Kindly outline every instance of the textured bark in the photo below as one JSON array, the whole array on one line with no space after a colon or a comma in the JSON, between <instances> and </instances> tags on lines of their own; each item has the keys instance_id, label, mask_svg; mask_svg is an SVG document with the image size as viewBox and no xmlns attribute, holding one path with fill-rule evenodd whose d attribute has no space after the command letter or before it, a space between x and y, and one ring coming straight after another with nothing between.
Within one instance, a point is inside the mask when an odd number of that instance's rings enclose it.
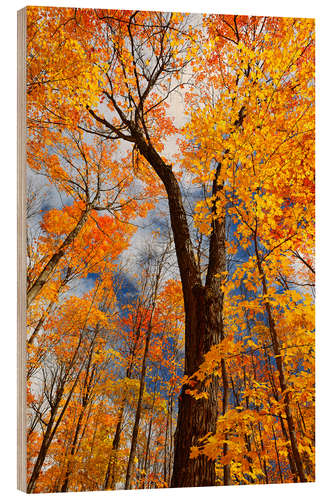
<instances>
[{"instance_id":1,"label":"textured bark","mask_svg":"<svg viewBox=\"0 0 333 500\"><path fill-rule=\"evenodd\" d=\"M195 459L190 459L190 451L192 446L199 444L200 440L209 433L215 433L216 429L217 411L218 383L217 377L213 377L208 388L203 388L198 382L195 388L207 392L208 397L196 400L193 396L186 394L186 390L190 388L184 384L179 401L179 409L175 439L175 452L173 474L171 482L171 487L206 486L215 484L215 462L202 455ZM221 319L221 296L212 293L204 287L196 286L194 294L194 299L186 318L185 343L185 375L191 376L197 371L204 358L204 354L208 352L213 345L221 341L223 333Z\"/></svg>"},{"instance_id":2,"label":"textured bark","mask_svg":"<svg viewBox=\"0 0 333 500\"><path fill-rule=\"evenodd\" d=\"M195 258L181 192L177 179L172 170L172 166L166 164L151 143L146 131L144 135L137 122L128 121L111 94L111 100L120 118L127 128L129 133L126 137L119 132L119 137L135 144L138 150L151 166L164 185L168 198L169 212L177 259L182 285L185 314L185 375L191 376L197 371L206 354L214 344L219 343L223 338L223 295L220 290L221 280L215 275L225 271L225 221L217 219L213 221L209 252L209 262L205 286L202 284L200 270ZM218 381L213 377L210 386L204 390L208 393L208 399L204 398L197 400L186 393L187 386L183 386L179 400L179 408L175 440L175 449L173 473L171 483L172 487L204 486L215 485L215 462L202 455L195 459L190 459L191 446L198 444L200 439L209 433L216 433ZM91 115L104 126L116 132L112 124L88 108ZM224 186L219 179L220 167L218 164L213 185L213 195Z\"/></svg>"},{"instance_id":3,"label":"textured bark","mask_svg":"<svg viewBox=\"0 0 333 500\"><path fill-rule=\"evenodd\" d=\"M223 295L220 290L221 282L217 274L225 271L225 222L223 218L219 220L213 220L209 252L209 262L205 286L196 283L192 288L192 295L186 311L185 343L185 375L193 375L198 369L206 354L212 346L220 342L223 338ZM213 377L208 388L204 388L197 384L196 389L203 389L208 394L208 398L201 398L197 400L186 393L186 384L183 388L179 401L179 410L175 440L175 453L173 473L171 487L204 486L214 485L216 480L215 473L215 462L202 455L195 459L190 458L191 447L199 444L201 439L208 434L216 432L218 387L218 381L217 377ZM212 192L213 196L222 186L219 180L220 166L218 164ZM226 370L223 376L226 382Z\"/></svg>"},{"instance_id":4,"label":"textured bark","mask_svg":"<svg viewBox=\"0 0 333 500\"><path fill-rule=\"evenodd\" d=\"M155 150L151 146L147 145L140 134L136 134L136 143L141 153L153 167L163 183L167 192L169 205L169 210L184 298L185 318L185 375L191 376L197 371L206 354L214 344L219 343L223 338L223 320L222 316L223 302L223 297L220 290L221 280L215 275L225 270L225 222L216 220L212 224L212 234L210 239L209 262L205 287L202 284L199 270L195 260L188 225L179 186L170 166L166 165ZM173 473L171 483L171 487L206 486L215 484L215 462L202 455L195 459L190 459L190 451L192 446L198 444L199 440L209 433L216 433L218 380L213 378L209 387L204 389L208 394L208 399L202 398L197 400L186 393L187 386L183 386L179 402L179 409L175 439L175 452ZM218 165L213 188L213 195L222 187L219 179L220 165Z\"/></svg>"}]
</instances>

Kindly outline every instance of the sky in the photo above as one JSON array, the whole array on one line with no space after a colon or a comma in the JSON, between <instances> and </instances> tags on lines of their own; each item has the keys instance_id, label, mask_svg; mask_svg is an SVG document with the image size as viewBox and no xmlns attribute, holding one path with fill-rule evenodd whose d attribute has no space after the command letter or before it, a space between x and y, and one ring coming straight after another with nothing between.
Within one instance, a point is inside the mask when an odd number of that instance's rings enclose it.
<instances>
[{"instance_id":1,"label":"sky","mask_svg":"<svg viewBox=\"0 0 333 500\"><path fill-rule=\"evenodd\" d=\"M152 230L156 233L160 232L163 236L166 226L169 226L169 216L161 218L161 210L166 213L167 211L167 203L166 198L157 202L155 208L149 212L145 218L137 218L131 222L137 226L137 231L133 234L128 247L120 256L119 261L120 266L130 266L132 274L138 273L140 269L137 260L138 255L145 250L147 244L154 244L162 239L156 236L152 239ZM50 183L46 177L27 168L27 181L34 191L36 190L41 193L40 202L35 204L39 211L30 218L28 223L31 236L40 232L39 223L41 222L43 214L52 208L60 209L67 205L72 204L72 199L64 193L59 191L55 185ZM185 90L177 89L176 92L171 93L167 101L169 107L168 114L173 117L175 126L180 128L185 125L188 118L185 114L184 99ZM81 296L88 291L94 286L95 276L88 275L86 279L74 280L73 285L73 293ZM173 157L179 150L177 140L180 136L175 134L165 138L163 154L173 162ZM120 142L118 151L121 156L128 148L128 144ZM171 279L178 275L174 265L166 279ZM195 15L192 24L200 23L201 15ZM191 187L190 179L188 179L188 187ZM51 154L54 148L49 147ZM89 134L86 140L90 140ZM177 170L177 164L173 166Z\"/></svg>"}]
</instances>

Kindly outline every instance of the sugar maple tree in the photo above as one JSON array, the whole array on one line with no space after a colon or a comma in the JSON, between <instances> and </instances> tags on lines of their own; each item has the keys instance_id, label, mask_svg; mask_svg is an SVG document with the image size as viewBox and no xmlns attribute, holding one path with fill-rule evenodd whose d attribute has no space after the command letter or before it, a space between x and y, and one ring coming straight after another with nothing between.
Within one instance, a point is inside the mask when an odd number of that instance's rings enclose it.
<instances>
[{"instance_id":1,"label":"sugar maple tree","mask_svg":"<svg viewBox=\"0 0 333 500\"><path fill-rule=\"evenodd\" d=\"M311 20L301 19L102 10L28 8L27 106L29 168L66 201L60 206L47 207L37 221L39 229L28 243L27 301L28 305L29 446L28 491L101 489L311 481L314 477L314 147L314 26ZM166 216L159 202L166 198L173 242L163 246L161 228L153 237L153 251L147 249L141 277L131 278L136 285L130 303L122 303L126 291L118 282L123 272L119 263L137 227L133 222L153 209L161 223ZM183 96L185 125L177 128L171 100L176 91ZM94 275L93 290L82 295L75 293L75 284L83 282ZM170 280L167 271L173 246L177 264L177 279ZM178 136L177 154L171 154L168 141ZM33 389L33 381L42 373L43 390Z\"/></svg>"},{"instance_id":2,"label":"sugar maple tree","mask_svg":"<svg viewBox=\"0 0 333 500\"><path fill-rule=\"evenodd\" d=\"M219 98L198 112L192 111L193 117L188 127L188 133L192 138L190 155L185 164L203 184L213 178L212 165L217 163L224 188L196 205L196 220L203 233L210 235L212 218L229 216L232 220L236 252L246 251L248 257L229 279L234 290L241 284L255 295L245 304L246 310L257 300L255 318L261 313L266 317L268 333L277 373L275 398L282 401L295 477L306 482L306 475L298 441L293 407L287 382L289 377L281 347L283 341L280 324L292 314L293 318L301 306L298 301L306 300L308 308L312 302L294 290L289 290L288 281L292 263L296 257L309 269L313 268L301 255L300 251L313 248L314 194L314 139L313 23L290 19L276 20L249 19L246 29L242 28L243 19L237 25L237 18L222 17L217 24L213 19L207 19L209 32L216 35L218 48L212 57L210 49L207 57L221 60L215 75L224 82ZM313 329L313 320L308 331L306 327L295 340L295 348L304 346L307 351L312 344L311 333ZM237 50L221 54L218 44L228 44L237 45ZM276 33L280 44L272 43L270 32ZM201 210L202 206L214 207L216 215L210 209ZM288 369L293 364L289 358ZM229 99L230 106L224 106Z\"/></svg>"}]
</instances>

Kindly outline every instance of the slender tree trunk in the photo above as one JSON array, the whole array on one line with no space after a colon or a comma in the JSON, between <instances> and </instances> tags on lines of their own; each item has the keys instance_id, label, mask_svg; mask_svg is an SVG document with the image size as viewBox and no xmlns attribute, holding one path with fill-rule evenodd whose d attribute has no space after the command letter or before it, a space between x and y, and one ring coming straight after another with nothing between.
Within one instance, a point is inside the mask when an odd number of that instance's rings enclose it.
<instances>
[{"instance_id":1,"label":"slender tree trunk","mask_svg":"<svg viewBox=\"0 0 333 500\"><path fill-rule=\"evenodd\" d=\"M112 448L108 463L106 472L105 476L103 489L106 490L110 489L115 490L116 469L117 463L117 455L120 444L121 434L122 429L123 417L126 401L126 397L124 397L121 403L118 415L117 424L115 434L112 443ZM141 313L138 319L138 315L136 318L137 325L136 326L136 334L134 344L132 350L130 361L126 371L126 377L131 379L134 359L137 344L140 336L142 321L143 319Z\"/></svg>"},{"instance_id":2,"label":"slender tree trunk","mask_svg":"<svg viewBox=\"0 0 333 500\"><path fill-rule=\"evenodd\" d=\"M165 483L169 484L168 479L168 468L167 470L168 462L168 441L169 431L170 409L170 404L171 394L169 393L167 406L166 421L165 427L164 444L164 451L163 472L163 479ZM172 436L170 431L169 451L169 455L171 451L171 442Z\"/></svg>"},{"instance_id":3,"label":"slender tree trunk","mask_svg":"<svg viewBox=\"0 0 333 500\"><path fill-rule=\"evenodd\" d=\"M173 396L171 396L170 406L169 425L169 439L170 445L169 450L168 471L168 485L170 486L171 483L172 469L174 450L174 443L173 422Z\"/></svg>"},{"instance_id":4,"label":"slender tree trunk","mask_svg":"<svg viewBox=\"0 0 333 500\"><path fill-rule=\"evenodd\" d=\"M278 468L279 472L280 482L282 483L284 482L283 477L282 470L281 466L279 453L277 445L277 441L275 432L273 423L272 426L272 430L274 441L275 450L277 459Z\"/></svg>"},{"instance_id":5,"label":"slender tree trunk","mask_svg":"<svg viewBox=\"0 0 333 500\"><path fill-rule=\"evenodd\" d=\"M67 492L68 490L69 480L71 472L71 461L78 450L77 445L84 415L85 415L86 409L89 403L91 389L95 372L94 368L90 371L93 353L95 344L95 340L98 334L100 328L98 323L97 325L94 334L93 340L91 344L83 387L82 390L82 404L79 415L72 443L70 449L70 455L69 459L67 463L65 475L63 483L60 492Z\"/></svg>"},{"instance_id":6,"label":"slender tree trunk","mask_svg":"<svg viewBox=\"0 0 333 500\"><path fill-rule=\"evenodd\" d=\"M301 457L298 449L294 419L291 411L289 393L285 378L279 342L274 320L269 302L265 301L265 308L267 313L269 326L277 368L278 372L280 387L283 399L287 422L292 452L296 467L298 476L301 482L307 482ZM258 271L261 278L264 296L267 296L268 292L265 274L263 270L258 247L257 237L255 234L254 240Z\"/></svg>"},{"instance_id":7,"label":"slender tree trunk","mask_svg":"<svg viewBox=\"0 0 333 500\"><path fill-rule=\"evenodd\" d=\"M250 436L246 431L244 434L244 439L246 444L246 448L249 454L251 451L251 440ZM251 424L252 438L256 448L260 464L261 464L261 458L257 447L255 438L255 434L252 423ZM244 365L243 368L243 384L244 390L246 390L247 384L246 369ZM251 464L253 463L253 459L248 455L245 455L245 456L249 463L249 469L252 474L253 472L253 468ZM248 396L245 397L246 408L248 411L249 407L249 400ZM237 406L240 406L241 404L239 400L239 396L237 394L236 400L237 402ZM249 481L249 482L253 484L255 482L254 478L250 476ZM254 369L254 381L256 378L256 374ZM236 394L235 390L234 389L234 394Z\"/></svg>"},{"instance_id":8,"label":"slender tree trunk","mask_svg":"<svg viewBox=\"0 0 333 500\"><path fill-rule=\"evenodd\" d=\"M78 438L81 426L84 413L84 412L83 408L80 412L78 420L75 431L74 437L72 443L70 447L69 458L67 461L67 464L65 472L64 479L62 485L60 489L61 492L67 492L68 490L69 480L71 472L71 461L73 458L75 453L76 447L76 445Z\"/></svg>"},{"instance_id":9,"label":"slender tree trunk","mask_svg":"<svg viewBox=\"0 0 333 500\"><path fill-rule=\"evenodd\" d=\"M51 301L47 307L45 311L40 318L35 328L27 342L28 345L31 345L41 328L45 320L51 311L51 309L55 301Z\"/></svg>"},{"instance_id":10,"label":"slender tree trunk","mask_svg":"<svg viewBox=\"0 0 333 500\"><path fill-rule=\"evenodd\" d=\"M68 492L69 479L72 471L71 466L71 461L75 455L78 451L79 445L77 446L79 439L79 435L81 430L82 424L83 419L89 402L88 393L82 404L82 408L81 408L76 426L75 432L72 443L70 447L70 457L67 463L66 470L63 482L60 491L63 492ZM82 434L81 437L82 440Z\"/></svg>"},{"instance_id":11,"label":"slender tree trunk","mask_svg":"<svg viewBox=\"0 0 333 500\"><path fill-rule=\"evenodd\" d=\"M29 307L32 302L40 292L44 286L47 282L58 263L65 253L66 249L71 245L83 227L86 222L91 208L90 205L87 205L74 229L70 232L61 245L55 254L50 259L34 282L27 291L27 307Z\"/></svg>"},{"instance_id":12,"label":"slender tree trunk","mask_svg":"<svg viewBox=\"0 0 333 500\"><path fill-rule=\"evenodd\" d=\"M222 414L225 415L228 406L229 394L229 383L227 373L226 364L224 359L222 359L221 362L222 373L223 395L223 401ZM231 485L230 465L224 465L223 472L223 485ZM228 451L228 444L224 442L223 447L223 455L225 456ZM226 438L227 440L227 435Z\"/></svg>"},{"instance_id":13,"label":"slender tree trunk","mask_svg":"<svg viewBox=\"0 0 333 500\"><path fill-rule=\"evenodd\" d=\"M150 445L152 430L153 418L153 414L155 402L156 394L156 387L157 377L156 375L154 382L154 386L153 399L151 407L151 416L149 420L147 439L145 451L144 455L143 466L144 472L142 475L143 484L142 487L144 487L145 479L147 473L149 461L150 451Z\"/></svg>"},{"instance_id":14,"label":"slender tree trunk","mask_svg":"<svg viewBox=\"0 0 333 500\"><path fill-rule=\"evenodd\" d=\"M139 427L141 416L142 404L144 388L145 384L145 380L147 361L147 357L148 353L151 334L151 325L150 323L146 336L144 354L143 356L141 373L140 378L140 385L134 424L132 434L130 454L129 456L126 474L125 485L125 489L131 489L131 480L135 454L136 452L137 442Z\"/></svg>"},{"instance_id":15,"label":"slender tree trunk","mask_svg":"<svg viewBox=\"0 0 333 500\"><path fill-rule=\"evenodd\" d=\"M264 349L265 355L266 365L268 369L269 377L270 382L273 395L277 402L279 400L277 388L275 382L270 358L267 352L267 348ZM294 478L294 481L297 482L297 473L295 464L293 458L291 449L288 443L287 448L288 460L291 472ZM284 424L283 419L279 412L279 419L282 433L286 441L289 441L288 434Z\"/></svg>"},{"instance_id":16,"label":"slender tree trunk","mask_svg":"<svg viewBox=\"0 0 333 500\"><path fill-rule=\"evenodd\" d=\"M48 450L60 423L65 413L72 396L74 390L78 382L83 366L82 364L79 370L64 404L59 415L56 420L56 414L59 407L64 390L65 381L60 384L55 404L52 406L50 418L44 435L41 447L30 478L27 487L27 493L32 493L35 487L36 482L38 478L45 460Z\"/></svg>"},{"instance_id":17,"label":"slender tree trunk","mask_svg":"<svg viewBox=\"0 0 333 500\"><path fill-rule=\"evenodd\" d=\"M269 479L268 472L267 463L265 458L263 458L263 467L265 475L265 480L266 484L269 484ZM262 436L261 428L261 424L259 422L258 427L259 434L261 449L264 455L265 452L265 449Z\"/></svg>"},{"instance_id":18,"label":"slender tree trunk","mask_svg":"<svg viewBox=\"0 0 333 500\"><path fill-rule=\"evenodd\" d=\"M298 478L296 466L292 452L292 450L289 444L287 444L287 453L290 470L294 479L295 482L297 482ZM282 417L279 413L279 418L281 429L283 435L285 440L288 442L289 438L287 430Z\"/></svg>"},{"instance_id":19,"label":"slender tree trunk","mask_svg":"<svg viewBox=\"0 0 333 500\"><path fill-rule=\"evenodd\" d=\"M52 430L56 416L56 414L60 401L59 399L59 403L53 407L51 413L50 417L43 439L36 461L30 478L27 487L27 493L32 493L39 475L42 467L50 444L52 439L51 434L52 436Z\"/></svg>"},{"instance_id":20,"label":"slender tree trunk","mask_svg":"<svg viewBox=\"0 0 333 500\"><path fill-rule=\"evenodd\" d=\"M151 308L145 339L145 344L141 370L139 392L136 411L134 424L132 434L130 454L129 456L126 474L125 485L125 489L131 489L131 483L132 471L134 463L134 459L136 451L140 420L141 416L143 396L145 384L145 379L149 347L152 332L154 311L155 311L157 296L163 267L169 244L168 244L160 258L157 264L152 293L150 298Z\"/></svg>"},{"instance_id":21,"label":"slender tree trunk","mask_svg":"<svg viewBox=\"0 0 333 500\"><path fill-rule=\"evenodd\" d=\"M49 315L52 309L52 308L56 302L56 299L50 301L47 307L42 315L39 320L35 328L27 342L28 345L31 345L39 332L44 323L44 322ZM58 289L58 294L60 293L61 289L65 286L69 279L70 278L71 270L72 269L68 268L65 276L61 282Z\"/></svg>"},{"instance_id":22,"label":"slender tree trunk","mask_svg":"<svg viewBox=\"0 0 333 500\"><path fill-rule=\"evenodd\" d=\"M121 436L121 432L122 426L123 416L125 405L125 400L123 400L121 406L119 410L116 431L112 443L112 450L109 459L106 474L105 476L103 489L106 490L111 489L115 489L115 476L117 460L117 453L119 448Z\"/></svg>"}]
</instances>

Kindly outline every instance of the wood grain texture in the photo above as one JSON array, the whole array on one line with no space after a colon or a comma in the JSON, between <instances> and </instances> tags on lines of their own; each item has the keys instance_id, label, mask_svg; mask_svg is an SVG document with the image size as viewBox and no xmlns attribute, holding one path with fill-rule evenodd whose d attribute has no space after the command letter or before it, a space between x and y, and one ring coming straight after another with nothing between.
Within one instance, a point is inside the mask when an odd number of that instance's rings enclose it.
<instances>
[{"instance_id":1,"label":"wood grain texture","mask_svg":"<svg viewBox=\"0 0 333 500\"><path fill-rule=\"evenodd\" d=\"M17 12L17 64L18 68L17 79L17 190L17 228L18 232L17 243L17 299L18 303L17 310L17 399L17 488L26 492L26 160L26 46L26 8Z\"/></svg>"}]
</instances>

